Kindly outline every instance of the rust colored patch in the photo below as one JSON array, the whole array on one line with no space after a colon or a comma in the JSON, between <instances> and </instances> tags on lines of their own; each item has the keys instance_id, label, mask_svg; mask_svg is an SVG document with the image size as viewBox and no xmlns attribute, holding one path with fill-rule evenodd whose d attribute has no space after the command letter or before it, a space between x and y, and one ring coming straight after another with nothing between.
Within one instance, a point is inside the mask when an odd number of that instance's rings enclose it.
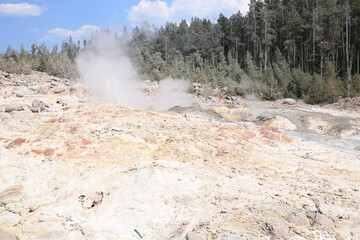
<instances>
[{"instance_id":1,"label":"rust colored patch","mask_svg":"<svg viewBox=\"0 0 360 240\"><path fill-rule=\"evenodd\" d=\"M166 139L165 142L166 144L173 143L175 141L172 139Z\"/></svg>"},{"instance_id":2,"label":"rust colored patch","mask_svg":"<svg viewBox=\"0 0 360 240\"><path fill-rule=\"evenodd\" d=\"M27 141L25 140L27 139L20 138L15 139L13 142L12 142L5 148L9 149L15 147L20 146Z\"/></svg>"},{"instance_id":3,"label":"rust colored patch","mask_svg":"<svg viewBox=\"0 0 360 240\"><path fill-rule=\"evenodd\" d=\"M243 133L243 138L246 140L252 139L256 137L256 133L249 131L245 131L247 132Z\"/></svg>"},{"instance_id":4,"label":"rust colored patch","mask_svg":"<svg viewBox=\"0 0 360 240\"><path fill-rule=\"evenodd\" d=\"M42 153L46 156L50 156L54 154L55 150L53 149L47 149Z\"/></svg>"},{"instance_id":5,"label":"rust colored patch","mask_svg":"<svg viewBox=\"0 0 360 240\"><path fill-rule=\"evenodd\" d=\"M293 141L292 140L288 135L284 134L283 133L282 138L284 141L289 143Z\"/></svg>"},{"instance_id":6,"label":"rust colored patch","mask_svg":"<svg viewBox=\"0 0 360 240\"><path fill-rule=\"evenodd\" d=\"M58 153L57 156L58 157L62 157L63 154Z\"/></svg>"},{"instance_id":7,"label":"rust colored patch","mask_svg":"<svg viewBox=\"0 0 360 240\"><path fill-rule=\"evenodd\" d=\"M31 150L31 152L39 155L42 154L43 151L38 149L33 149L35 150Z\"/></svg>"},{"instance_id":8,"label":"rust colored patch","mask_svg":"<svg viewBox=\"0 0 360 240\"><path fill-rule=\"evenodd\" d=\"M71 126L70 128L70 132L73 133L77 132L78 130L78 126Z\"/></svg>"},{"instance_id":9,"label":"rust colored patch","mask_svg":"<svg viewBox=\"0 0 360 240\"><path fill-rule=\"evenodd\" d=\"M277 139L275 134L271 132L267 131L262 131L261 134L263 137L271 140L275 140Z\"/></svg>"},{"instance_id":10,"label":"rust colored patch","mask_svg":"<svg viewBox=\"0 0 360 240\"><path fill-rule=\"evenodd\" d=\"M45 122L48 123L54 123L59 121L59 119L55 118L53 118Z\"/></svg>"},{"instance_id":11,"label":"rust colored patch","mask_svg":"<svg viewBox=\"0 0 360 240\"><path fill-rule=\"evenodd\" d=\"M86 139L82 139L81 143L84 145L90 145L94 143L91 141Z\"/></svg>"},{"instance_id":12,"label":"rust colored patch","mask_svg":"<svg viewBox=\"0 0 360 240\"><path fill-rule=\"evenodd\" d=\"M156 143L156 140L154 138L148 137L144 137L143 140L149 143L153 143L152 144Z\"/></svg>"},{"instance_id":13,"label":"rust colored patch","mask_svg":"<svg viewBox=\"0 0 360 240\"><path fill-rule=\"evenodd\" d=\"M35 140L34 139L33 143L38 142L42 141L41 140L40 138Z\"/></svg>"}]
</instances>

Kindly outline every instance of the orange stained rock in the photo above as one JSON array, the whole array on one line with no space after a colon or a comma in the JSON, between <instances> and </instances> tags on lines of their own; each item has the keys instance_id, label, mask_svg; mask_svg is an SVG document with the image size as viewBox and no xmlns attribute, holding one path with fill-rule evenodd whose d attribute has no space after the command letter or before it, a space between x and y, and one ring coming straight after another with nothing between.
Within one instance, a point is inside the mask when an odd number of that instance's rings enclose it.
<instances>
[{"instance_id":1,"label":"orange stained rock","mask_svg":"<svg viewBox=\"0 0 360 240\"><path fill-rule=\"evenodd\" d=\"M27 141L25 140L27 139L20 138L18 138L16 139L7 146L5 147L8 149L13 148L19 146L20 146Z\"/></svg>"},{"instance_id":2,"label":"orange stained rock","mask_svg":"<svg viewBox=\"0 0 360 240\"><path fill-rule=\"evenodd\" d=\"M81 143L84 145L90 145L94 143L91 141L86 139L82 139Z\"/></svg>"},{"instance_id":3,"label":"orange stained rock","mask_svg":"<svg viewBox=\"0 0 360 240\"><path fill-rule=\"evenodd\" d=\"M42 153L46 156L50 156L54 154L55 150L56 149L47 149Z\"/></svg>"}]
</instances>

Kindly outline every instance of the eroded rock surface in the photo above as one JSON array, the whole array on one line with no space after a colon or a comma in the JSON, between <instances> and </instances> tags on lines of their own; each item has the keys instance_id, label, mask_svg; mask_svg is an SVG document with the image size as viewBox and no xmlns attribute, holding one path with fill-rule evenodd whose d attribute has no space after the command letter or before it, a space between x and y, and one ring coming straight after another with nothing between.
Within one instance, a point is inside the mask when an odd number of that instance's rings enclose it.
<instances>
[{"instance_id":1,"label":"eroded rock surface","mask_svg":"<svg viewBox=\"0 0 360 240\"><path fill-rule=\"evenodd\" d=\"M276 128L226 122L212 110L176 109L165 113L160 113L104 103L89 95L78 82L35 73L27 77L11 75L6 82L1 82L0 106L12 103L23 104L24 111L0 112L0 235L7 239L247 239L356 239L360 234L359 198L360 162L356 156L292 138ZM4 93L13 91L15 85L25 84L29 86L39 86L39 92L21 97ZM43 106L44 110L32 112L30 108ZM223 113L231 114L237 111L221 109ZM59 86L65 87L64 91L53 91ZM290 124L280 117L278 122ZM40 89L45 85L50 88L46 91Z\"/></svg>"}]
</instances>

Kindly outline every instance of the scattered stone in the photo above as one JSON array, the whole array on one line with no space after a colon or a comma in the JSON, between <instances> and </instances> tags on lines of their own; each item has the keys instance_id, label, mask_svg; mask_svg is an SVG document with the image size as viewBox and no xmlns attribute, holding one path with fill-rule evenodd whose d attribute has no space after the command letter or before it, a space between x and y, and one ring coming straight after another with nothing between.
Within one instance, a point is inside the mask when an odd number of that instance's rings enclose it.
<instances>
[{"instance_id":1,"label":"scattered stone","mask_svg":"<svg viewBox=\"0 0 360 240\"><path fill-rule=\"evenodd\" d=\"M311 225L310 224L309 220L306 215L307 214L303 212L301 213L296 213L290 216L288 220L291 226L297 228L307 227Z\"/></svg>"},{"instance_id":2,"label":"scattered stone","mask_svg":"<svg viewBox=\"0 0 360 240\"><path fill-rule=\"evenodd\" d=\"M185 239L188 240L207 240L207 233L205 232L193 231L188 233L187 232Z\"/></svg>"},{"instance_id":3,"label":"scattered stone","mask_svg":"<svg viewBox=\"0 0 360 240\"><path fill-rule=\"evenodd\" d=\"M58 104L62 104L60 105L64 106L68 105L68 102L64 101L66 100L61 99L57 99L56 103Z\"/></svg>"},{"instance_id":4,"label":"scattered stone","mask_svg":"<svg viewBox=\"0 0 360 240\"><path fill-rule=\"evenodd\" d=\"M30 110L35 113L37 112L41 112L45 110L50 107L50 105L42 100L38 99L34 99L32 102L32 106Z\"/></svg>"},{"instance_id":5,"label":"scattered stone","mask_svg":"<svg viewBox=\"0 0 360 240\"><path fill-rule=\"evenodd\" d=\"M270 236L271 236L275 238L281 238L287 235L289 230L288 225L287 227L286 223L281 220L272 220L274 221L267 222L265 225L268 232Z\"/></svg>"},{"instance_id":6,"label":"scattered stone","mask_svg":"<svg viewBox=\"0 0 360 240\"><path fill-rule=\"evenodd\" d=\"M47 94L49 89L47 86L43 85L42 84L39 88L40 93L43 94Z\"/></svg>"},{"instance_id":7,"label":"scattered stone","mask_svg":"<svg viewBox=\"0 0 360 240\"><path fill-rule=\"evenodd\" d=\"M29 89L35 92L35 93L39 93L40 91L40 86L29 86L28 89Z\"/></svg>"},{"instance_id":8,"label":"scattered stone","mask_svg":"<svg viewBox=\"0 0 360 240\"><path fill-rule=\"evenodd\" d=\"M91 200L92 199L94 205L97 205L101 203L104 195L103 192L97 192L92 196Z\"/></svg>"},{"instance_id":9,"label":"scattered stone","mask_svg":"<svg viewBox=\"0 0 360 240\"><path fill-rule=\"evenodd\" d=\"M85 90L83 85L81 84L75 84L71 86L70 89L70 93L84 93Z\"/></svg>"},{"instance_id":10,"label":"scattered stone","mask_svg":"<svg viewBox=\"0 0 360 240\"><path fill-rule=\"evenodd\" d=\"M14 94L18 97L22 97L25 95L20 91L15 91Z\"/></svg>"},{"instance_id":11,"label":"scattered stone","mask_svg":"<svg viewBox=\"0 0 360 240\"><path fill-rule=\"evenodd\" d=\"M289 98L287 98L283 100L283 104L288 105L295 105L296 104L296 100Z\"/></svg>"},{"instance_id":12,"label":"scattered stone","mask_svg":"<svg viewBox=\"0 0 360 240\"><path fill-rule=\"evenodd\" d=\"M18 240L18 237L14 234L8 232L4 230L0 229L0 240Z\"/></svg>"},{"instance_id":13,"label":"scattered stone","mask_svg":"<svg viewBox=\"0 0 360 240\"><path fill-rule=\"evenodd\" d=\"M57 87L53 89L53 92L56 94L62 93L66 91L66 88L64 87Z\"/></svg>"},{"instance_id":14,"label":"scattered stone","mask_svg":"<svg viewBox=\"0 0 360 240\"><path fill-rule=\"evenodd\" d=\"M321 226L330 228L334 226L334 222L330 219L324 215L322 214L316 214L315 218L314 219L313 225L321 225Z\"/></svg>"},{"instance_id":15,"label":"scattered stone","mask_svg":"<svg viewBox=\"0 0 360 240\"><path fill-rule=\"evenodd\" d=\"M78 198L81 203L83 208L88 209L89 209L96 206L97 205L99 205L102 201L104 195L103 192L97 192L91 197L87 197L84 195L79 196L79 198Z\"/></svg>"},{"instance_id":16,"label":"scattered stone","mask_svg":"<svg viewBox=\"0 0 360 240\"><path fill-rule=\"evenodd\" d=\"M10 104L5 107L5 112L9 113L15 111L22 111L24 110L24 106L22 104L18 104L14 103L12 104Z\"/></svg>"},{"instance_id":17,"label":"scattered stone","mask_svg":"<svg viewBox=\"0 0 360 240\"><path fill-rule=\"evenodd\" d=\"M60 78L53 76L49 79L52 81L54 81L59 82L60 80Z\"/></svg>"}]
</instances>

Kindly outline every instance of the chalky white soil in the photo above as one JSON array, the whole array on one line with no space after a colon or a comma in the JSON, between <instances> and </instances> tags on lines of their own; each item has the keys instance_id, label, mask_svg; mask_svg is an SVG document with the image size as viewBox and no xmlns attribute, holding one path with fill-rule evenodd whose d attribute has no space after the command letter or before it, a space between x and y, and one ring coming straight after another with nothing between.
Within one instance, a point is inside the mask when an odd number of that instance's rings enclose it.
<instances>
[{"instance_id":1,"label":"chalky white soil","mask_svg":"<svg viewBox=\"0 0 360 240\"><path fill-rule=\"evenodd\" d=\"M60 79L35 72L29 76L0 74L0 239L187 239L191 240L210 239L232 240L241 239L360 239L360 160L357 155L343 152L291 137L275 127L299 125L283 117L259 126L226 122L204 116L198 117L174 112L160 113L101 102L84 91L83 86L74 80ZM328 131L317 127L318 122L308 126L316 131ZM20 106L21 111L11 111Z\"/></svg>"}]
</instances>

